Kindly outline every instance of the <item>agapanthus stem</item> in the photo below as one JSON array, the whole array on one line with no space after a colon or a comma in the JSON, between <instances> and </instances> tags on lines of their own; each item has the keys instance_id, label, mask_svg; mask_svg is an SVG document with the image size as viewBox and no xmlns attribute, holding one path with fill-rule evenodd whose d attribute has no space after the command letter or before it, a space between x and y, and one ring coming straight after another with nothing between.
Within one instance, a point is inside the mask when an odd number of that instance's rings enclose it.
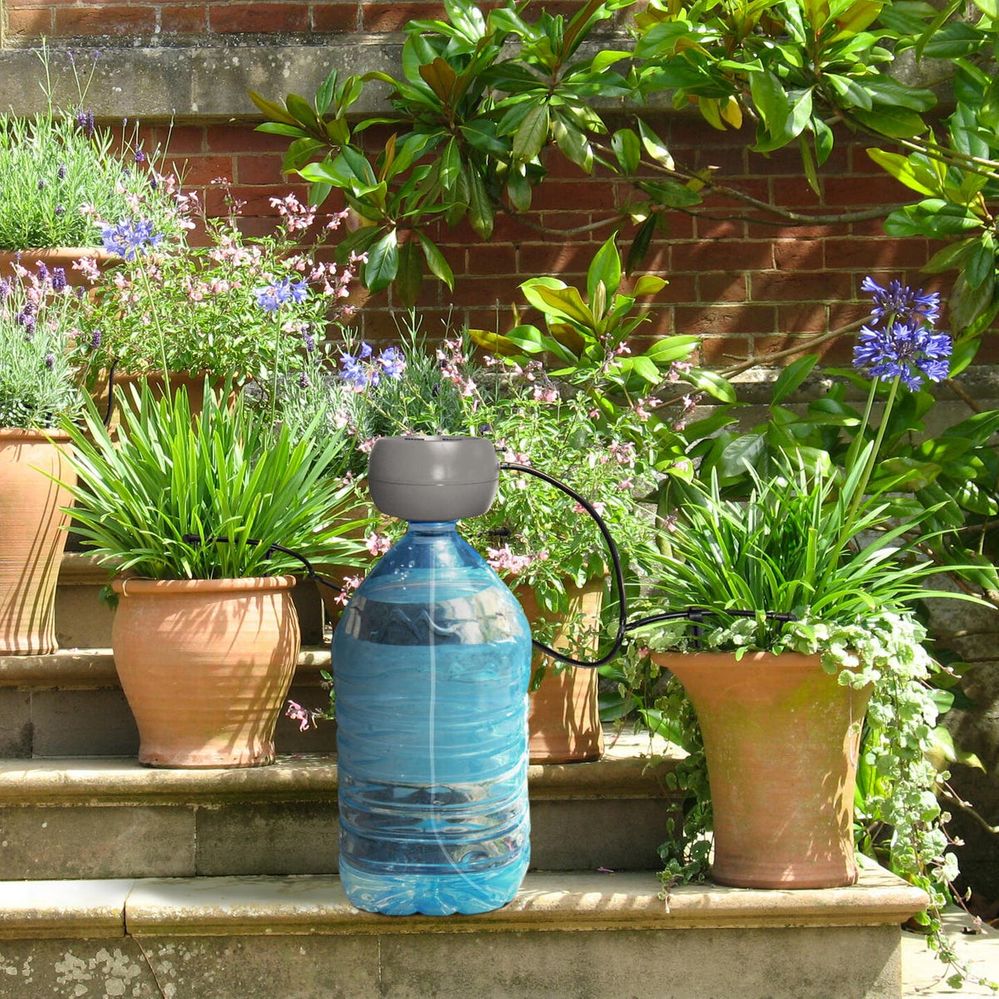
<instances>
[{"instance_id":1,"label":"agapanthus stem","mask_svg":"<svg viewBox=\"0 0 999 999\"><path fill-rule=\"evenodd\" d=\"M169 394L169 369L166 352L165 339L152 290L145 267L140 258L138 268L150 307L150 312L159 342L164 391L165 396Z\"/></svg>"},{"instance_id":2,"label":"agapanthus stem","mask_svg":"<svg viewBox=\"0 0 999 999\"><path fill-rule=\"evenodd\" d=\"M873 446L868 456L864 470L852 500L844 525L850 525L863 501L884 440L890 415L896 398L901 376L896 376L891 383L888 395L875 438ZM877 384L876 380L872 385L872 391L871 400L873 400L873 390Z\"/></svg>"}]
</instances>

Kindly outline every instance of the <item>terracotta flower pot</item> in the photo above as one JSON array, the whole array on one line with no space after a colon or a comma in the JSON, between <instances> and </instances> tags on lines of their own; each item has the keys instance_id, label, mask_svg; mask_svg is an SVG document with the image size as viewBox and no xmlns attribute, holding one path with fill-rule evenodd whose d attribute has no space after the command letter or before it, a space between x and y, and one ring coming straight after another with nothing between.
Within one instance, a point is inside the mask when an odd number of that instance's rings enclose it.
<instances>
[{"instance_id":1,"label":"terracotta flower pot","mask_svg":"<svg viewBox=\"0 0 999 999\"><path fill-rule=\"evenodd\" d=\"M158 767L245 767L272 763L274 756L273 734L277 718L290 686L300 647L299 623L290 592L296 581L291 576L219 580L168 580L118 579L112 586L120 598L112 629L112 645L118 675L140 732L139 762Z\"/></svg>"},{"instance_id":2,"label":"terracotta flower pot","mask_svg":"<svg viewBox=\"0 0 999 999\"><path fill-rule=\"evenodd\" d=\"M598 759L603 753L603 735L600 721L596 670L568 667L557 675L550 666L539 688L530 694L528 722L530 763L582 762ZM599 640L599 628L604 589L603 581L597 580L582 587L569 586L570 605L566 626L557 631L551 646L579 658L596 648ZM530 587L519 587L515 592L532 627L544 617ZM573 641L573 635L581 630L592 633L581 650ZM533 669L537 669L543 657L541 653L534 653Z\"/></svg>"},{"instance_id":3,"label":"terracotta flower pot","mask_svg":"<svg viewBox=\"0 0 999 999\"><path fill-rule=\"evenodd\" d=\"M72 495L48 476L70 484L75 483L75 475L62 449L69 438L59 431L45 432L15 429L0 429L0 655L34 655L51 653L56 649L54 601L59 568L66 542L64 527L69 518L59 508L71 505Z\"/></svg>"},{"instance_id":4,"label":"terracotta flower pot","mask_svg":"<svg viewBox=\"0 0 999 999\"><path fill-rule=\"evenodd\" d=\"M99 271L112 264L119 262L121 258L108 252L102 247L58 247L56 248L30 248L17 251L0 250L0 277L9 277L13 272L14 263L19 262L33 274L37 274L37 263L42 262L51 270L57 266L64 269L68 285L76 287L89 287L90 283L79 270L73 270L73 263L83 257L93 258Z\"/></svg>"},{"instance_id":5,"label":"terracotta flower pot","mask_svg":"<svg viewBox=\"0 0 999 999\"><path fill-rule=\"evenodd\" d=\"M116 373L114 377L114 385L116 390L115 409L112 414L111 426L117 426L120 422L117 408L124 404L134 409L132 387L140 391L143 380L148 385L154 398L158 400L163 397L163 377L161 373L151 373L147 375L140 375ZM205 377L203 373L195 374L171 372L169 378L169 389L172 394L182 387L186 389L192 415L199 415L203 410ZM95 399L99 412L104 415L107 411L108 395L107 373L103 372L95 393ZM209 381L213 388L217 389L221 382L214 378Z\"/></svg>"},{"instance_id":6,"label":"terracotta flower pot","mask_svg":"<svg viewBox=\"0 0 999 999\"><path fill-rule=\"evenodd\" d=\"M714 823L714 857L711 876L720 884L753 888L814 888L852 885L857 877L852 830L856 768L863 721L871 690L844 686L822 668L819 655L749 653L740 661L726 653L656 654L656 662L672 671L684 686L701 725L709 775Z\"/></svg>"}]
</instances>

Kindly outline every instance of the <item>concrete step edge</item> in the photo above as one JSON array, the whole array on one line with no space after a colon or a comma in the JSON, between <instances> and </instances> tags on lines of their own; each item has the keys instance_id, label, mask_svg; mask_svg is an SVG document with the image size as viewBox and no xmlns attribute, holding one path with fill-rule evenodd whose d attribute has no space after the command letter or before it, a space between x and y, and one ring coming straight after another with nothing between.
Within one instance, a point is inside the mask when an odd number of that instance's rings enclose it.
<instances>
[{"instance_id":1,"label":"concrete step edge","mask_svg":"<svg viewBox=\"0 0 999 999\"><path fill-rule=\"evenodd\" d=\"M336 876L175 878L96 881L0 882L0 939L123 937L432 933L567 930L870 926L899 924L927 904L924 893L879 868L865 869L856 885L844 888L778 891L725 888L711 884L676 887L663 898L658 876L652 872L609 874L540 872L527 875L518 896L505 908L476 916L426 917L387 917L363 912L350 905Z\"/></svg>"},{"instance_id":2,"label":"concrete step edge","mask_svg":"<svg viewBox=\"0 0 999 999\"><path fill-rule=\"evenodd\" d=\"M336 758L326 754L280 756L273 765L253 768L184 770L147 768L132 758L66 758L0 760L0 806L64 806L76 804L151 804L197 800L224 801L335 799L338 789ZM571 764L533 764L527 773L532 800L579 798L633 798L666 797L665 778L684 754L666 741L637 734L607 732L607 751L599 761Z\"/></svg>"},{"instance_id":3,"label":"concrete step edge","mask_svg":"<svg viewBox=\"0 0 999 999\"><path fill-rule=\"evenodd\" d=\"M111 649L61 649L48 655L0 656L0 687L35 688L111 688L120 686ZM298 660L297 675L318 679L319 670L330 670L330 652L328 646L303 647Z\"/></svg>"}]
</instances>

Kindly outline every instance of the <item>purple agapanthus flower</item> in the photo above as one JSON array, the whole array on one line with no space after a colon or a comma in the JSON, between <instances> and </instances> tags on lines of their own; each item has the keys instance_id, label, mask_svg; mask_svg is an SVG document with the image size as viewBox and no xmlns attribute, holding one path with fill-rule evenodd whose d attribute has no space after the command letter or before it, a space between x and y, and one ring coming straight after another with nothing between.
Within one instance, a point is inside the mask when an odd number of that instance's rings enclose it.
<instances>
[{"instance_id":1,"label":"purple agapanthus flower","mask_svg":"<svg viewBox=\"0 0 999 999\"><path fill-rule=\"evenodd\" d=\"M893 381L897 378L910 389L918 389L924 379L935 382L946 379L949 374L949 361L952 351L952 340L948 334L934 330L933 325L939 315L939 294L915 291L894 279L885 289L868 277L860 287L872 294L874 305L869 322L862 327L855 345L853 363L855 367L882 381Z\"/></svg>"},{"instance_id":2,"label":"purple agapanthus flower","mask_svg":"<svg viewBox=\"0 0 999 999\"><path fill-rule=\"evenodd\" d=\"M289 278L284 278L271 285L255 289L258 306L266 312L273 313L280 309L282 305L289 301L300 303L304 301L308 295L308 284L305 280L293 281Z\"/></svg>"},{"instance_id":3,"label":"purple agapanthus flower","mask_svg":"<svg viewBox=\"0 0 999 999\"><path fill-rule=\"evenodd\" d=\"M395 346L387 348L381 352L378 361L385 375L390 378L396 380L402 378L406 365L402 352Z\"/></svg>"},{"instance_id":4,"label":"purple agapanthus flower","mask_svg":"<svg viewBox=\"0 0 999 999\"><path fill-rule=\"evenodd\" d=\"M123 257L127 261L133 260L138 253L158 244L163 239L162 235L154 232L152 220L139 220L135 221L122 221L115 226L105 225L101 227L101 236L105 250Z\"/></svg>"},{"instance_id":5,"label":"purple agapanthus flower","mask_svg":"<svg viewBox=\"0 0 999 999\"><path fill-rule=\"evenodd\" d=\"M367 360L371 357L373 350L372 346L365 341L362 341L358 354L358 360Z\"/></svg>"},{"instance_id":6,"label":"purple agapanthus flower","mask_svg":"<svg viewBox=\"0 0 999 999\"><path fill-rule=\"evenodd\" d=\"M380 374L376 366L365 362L371 357L372 347L363 341L356 357L350 354L342 354L340 361L340 377L354 392L360 393L370 386L377 385L380 379Z\"/></svg>"},{"instance_id":7,"label":"purple agapanthus flower","mask_svg":"<svg viewBox=\"0 0 999 999\"><path fill-rule=\"evenodd\" d=\"M922 323L935 324L940 314L940 293L925 293L922 289L914 290L897 279L890 280L887 287L882 287L868 275L861 283L861 290L871 294L874 302L871 315L880 320L911 320Z\"/></svg>"}]
</instances>

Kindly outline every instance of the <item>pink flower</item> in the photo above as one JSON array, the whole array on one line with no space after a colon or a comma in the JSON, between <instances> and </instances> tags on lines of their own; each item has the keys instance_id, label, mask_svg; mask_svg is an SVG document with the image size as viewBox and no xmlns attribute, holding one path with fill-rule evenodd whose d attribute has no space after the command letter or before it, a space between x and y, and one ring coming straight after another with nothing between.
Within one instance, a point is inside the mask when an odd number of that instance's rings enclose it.
<instances>
[{"instance_id":1,"label":"pink flower","mask_svg":"<svg viewBox=\"0 0 999 999\"><path fill-rule=\"evenodd\" d=\"M391 546L391 540L386 536L375 533L368 536L365 541L366 547L369 553L373 556L379 556L388 551Z\"/></svg>"},{"instance_id":2,"label":"pink flower","mask_svg":"<svg viewBox=\"0 0 999 999\"><path fill-rule=\"evenodd\" d=\"M553 387L543 388L539 385L536 385L533 390L533 397L536 402L553 403L559 400L559 392Z\"/></svg>"},{"instance_id":3,"label":"pink flower","mask_svg":"<svg viewBox=\"0 0 999 999\"><path fill-rule=\"evenodd\" d=\"M300 731L305 732L311 727L315 729L316 725L315 716L313 712L294 701L289 699L285 711L285 716L295 721L299 722Z\"/></svg>"},{"instance_id":4,"label":"pink flower","mask_svg":"<svg viewBox=\"0 0 999 999\"><path fill-rule=\"evenodd\" d=\"M334 603L344 607L348 603L352 592L358 588L363 581L363 577L359 575L344 578L341 591L334 596Z\"/></svg>"},{"instance_id":5,"label":"pink flower","mask_svg":"<svg viewBox=\"0 0 999 999\"><path fill-rule=\"evenodd\" d=\"M528 568L534 560L533 556L525 555L520 555L513 553L507 544L499 548L487 548L487 560L490 566L497 572L504 572L514 575L518 575Z\"/></svg>"},{"instance_id":6,"label":"pink flower","mask_svg":"<svg viewBox=\"0 0 999 999\"><path fill-rule=\"evenodd\" d=\"M349 216L349 209L344 209L343 211L335 213L329 215L328 220L325 225L326 230L335 230L339 228Z\"/></svg>"}]
</instances>

